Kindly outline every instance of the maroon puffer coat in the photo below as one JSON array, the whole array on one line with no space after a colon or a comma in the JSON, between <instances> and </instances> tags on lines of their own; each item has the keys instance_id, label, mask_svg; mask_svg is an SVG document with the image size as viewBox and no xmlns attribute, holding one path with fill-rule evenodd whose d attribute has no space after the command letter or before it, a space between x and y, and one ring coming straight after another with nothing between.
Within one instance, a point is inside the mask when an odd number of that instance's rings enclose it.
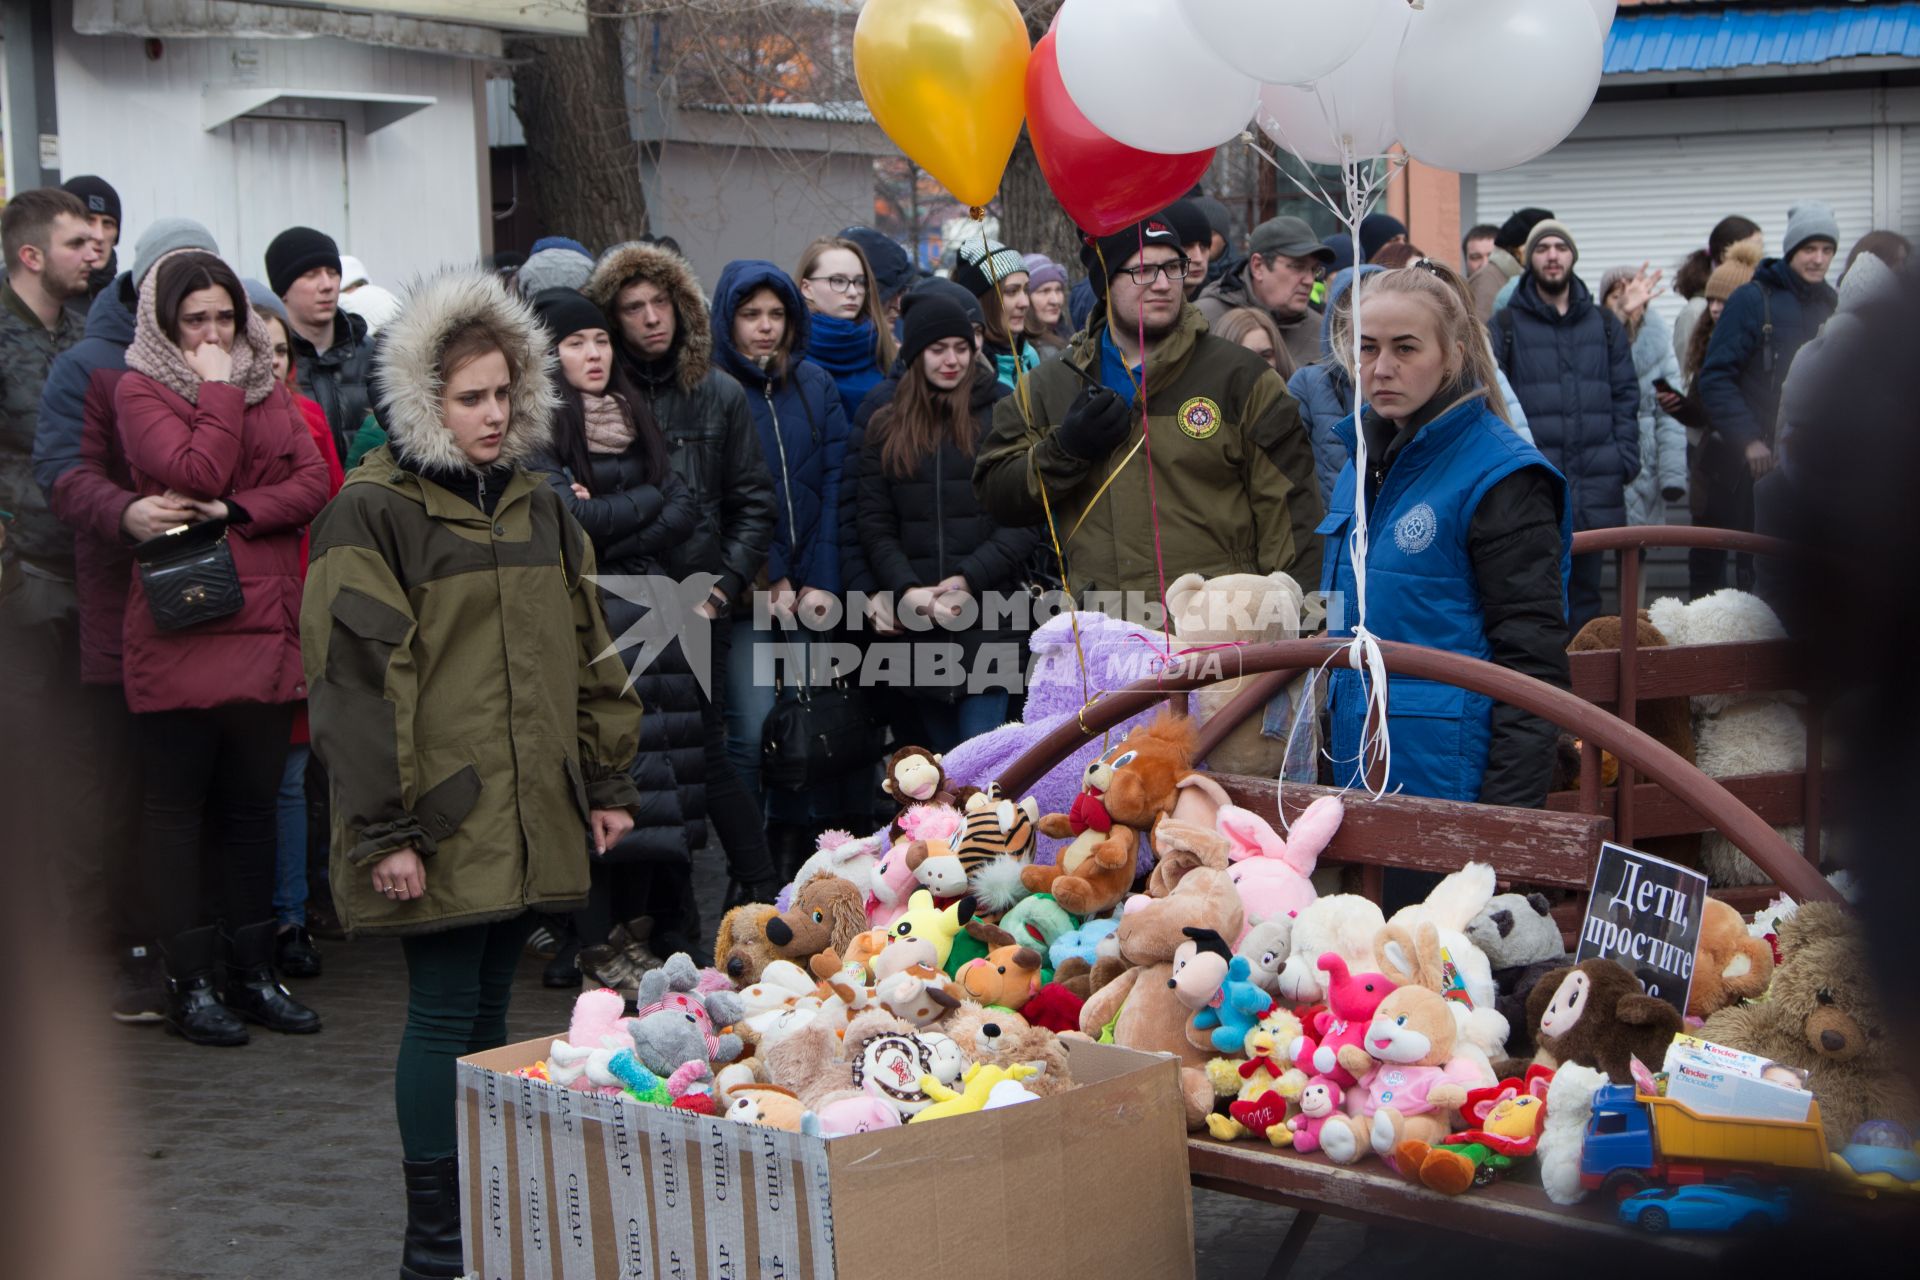
<instances>
[{"instance_id":1,"label":"maroon puffer coat","mask_svg":"<svg viewBox=\"0 0 1920 1280\"><path fill-rule=\"evenodd\" d=\"M222 498L245 513L246 521L230 525L229 543L244 595L244 607L235 615L181 631L165 632L155 627L137 572L132 573L124 629L124 682L128 706L135 712L200 708L236 703L288 703L306 697L297 633L302 589L301 532L327 501L328 471L286 389L277 386L259 405L246 406L241 388L223 383L202 383L197 406L144 374L129 370L115 392L117 428L139 494L149 497L172 489L203 499Z\"/></svg>"}]
</instances>

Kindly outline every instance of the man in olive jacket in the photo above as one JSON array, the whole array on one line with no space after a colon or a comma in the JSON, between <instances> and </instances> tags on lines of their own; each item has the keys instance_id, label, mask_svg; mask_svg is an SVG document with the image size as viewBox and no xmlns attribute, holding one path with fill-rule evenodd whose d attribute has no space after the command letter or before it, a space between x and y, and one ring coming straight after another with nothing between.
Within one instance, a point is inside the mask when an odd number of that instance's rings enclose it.
<instances>
[{"instance_id":1,"label":"man in olive jacket","mask_svg":"<svg viewBox=\"0 0 1920 1280\"><path fill-rule=\"evenodd\" d=\"M1067 558L1070 586L1082 601L1092 592L1136 593L1151 611L1159 602L1161 566L1156 559L1156 527L1166 575L1286 572L1308 589L1319 582L1322 552L1315 529L1323 515L1307 433L1279 375L1252 352L1208 334L1205 319L1184 298L1185 256L1170 225L1158 216L1092 244L1082 253L1096 291L1105 298L1062 360L1045 362L995 408L991 433L979 452L973 481L992 518L1013 525L1045 524L1048 510ZM1162 622L1130 599L1123 611L1134 620L1156 626ZM1137 391L1143 374L1151 442L1143 438ZM1153 449L1150 489L1145 445ZM1116 264L1109 281L1100 263ZM1145 368L1139 361L1145 327Z\"/></svg>"}]
</instances>

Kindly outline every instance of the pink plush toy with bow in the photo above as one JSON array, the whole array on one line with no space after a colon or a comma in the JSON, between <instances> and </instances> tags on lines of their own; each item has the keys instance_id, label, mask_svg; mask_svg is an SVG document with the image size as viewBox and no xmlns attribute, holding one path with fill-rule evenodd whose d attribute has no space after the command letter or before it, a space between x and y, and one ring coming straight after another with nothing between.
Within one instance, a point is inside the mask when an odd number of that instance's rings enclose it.
<instances>
[{"instance_id":1,"label":"pink plush toy with bow","mask_svg":"<svg viewBox=\"0 0 1920 1280\"><path fill-rule=\"evenodd\" d=\"M1249 810L1229 805L1219 809L1215 829L1229 841L1229 874L1241 896L1247 922L1236 948L1257 922L1295 916L1316 900L1317 894L1309 878L1320 855L1339 828L1345 812L1338 796L1325 796L1312 802L1292 824L1288 837L1281 837L1265 819Z\"/></svg>"},{"instance_id":2,"label":"pink plush toy with bow","mask_svg":"<svg viewBox=\"0 0 1920 1280\"><path fill-rule=\"evenodd\" d=\"M920 887L913 868L907 864L907 851L914 841L947 841L957 836L963 823L963 815L955 806L939 803L913 804L901 811L898 820L904 835L882 854L873 867L867 908L869 923L875 927L889 927L904 914L913 891Z\"/></svg>"}]
</instances>

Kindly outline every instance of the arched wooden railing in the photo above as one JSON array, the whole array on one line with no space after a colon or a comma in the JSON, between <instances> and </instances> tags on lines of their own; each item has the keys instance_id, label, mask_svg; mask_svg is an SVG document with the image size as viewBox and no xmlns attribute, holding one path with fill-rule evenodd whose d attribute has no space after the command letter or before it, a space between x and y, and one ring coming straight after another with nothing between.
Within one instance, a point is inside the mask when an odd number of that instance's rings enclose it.
<instances>
[{"instance_id":1,"label":"arched wooden railing","mask_svg":"<svg viewBox=\"0 0 1920 1280\"><path fill-rule=\"evenodd\" d=\"M1635 726L1569 692L1499 666L1453 653L1386 641L1380 646L1389 672L1465 688L1533 713L1577 735L1584 743L1582 778L1598 796L1599 751L1611 751L1624 766L1660 785L1712 827L1720 831L1778 885L1800 901L1839 899L1818 869L1724 787ZM1108 694L1044 737L1003 771L998 781L1007 793L1019 795L1088 739L1170 697L1240 675L1259 676L1205 726L1201 744L1203 754L1298 671L1344 660L1345 641L1321 638L1252 645L1241 648L1235 669L1223 672L1202 653L1156 677Z\"/></svg>"}]
</instances>

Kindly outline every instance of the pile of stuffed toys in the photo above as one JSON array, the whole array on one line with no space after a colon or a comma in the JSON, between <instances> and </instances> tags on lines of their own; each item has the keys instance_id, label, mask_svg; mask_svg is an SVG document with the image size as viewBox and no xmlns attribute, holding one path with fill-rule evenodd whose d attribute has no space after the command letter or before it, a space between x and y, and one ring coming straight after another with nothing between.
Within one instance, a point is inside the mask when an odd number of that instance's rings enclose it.
<instances>
[{"instance_id":1,"label":"pile of stuffed toys","mask_svg":"<svg viewBox=\"0 0 1920 1280\"><path fill-rule=\"evenodd\" d=\"M1175 1057L1189 1131L1319 1153L1342 1165L1378 1158L1407 1178L1456 1195L1539 1153L1550 1195L1577 1163L1585 1112L1599 1083L1633 1084L1684 1026L1715 1042L1809 1070L1836 1152L1871 1121L1914 1129L1920 1111L1893 1068L1855 923L1838 907L1782 904L1750 928L1732 908L1709 899L1687 1016L1647 994L1629 970L1608 959L1572 963L1544 896L1497 893L1492 867L1471 862L1391 919L1363 896L1317 894L1310 876L1344 817L1339 797L1318 798L1280 834L1193 766L1195 726L1183 716L1144 721L1084 767L1081 789L1064 812L950 782L937 755L909 745L889 760L887 786L901 810L873 836L827 833L779 903L739 906L723 920L712 969L681 955L645 977L630 1019L617 992L583 994L570 1029L532 1073L561 1084L830 1138L1026 1102L1072 1087L1065 1041L1077 1036ZM1038 836L1063 842L1042 856Z\"/></svg>"}]
</instances>

